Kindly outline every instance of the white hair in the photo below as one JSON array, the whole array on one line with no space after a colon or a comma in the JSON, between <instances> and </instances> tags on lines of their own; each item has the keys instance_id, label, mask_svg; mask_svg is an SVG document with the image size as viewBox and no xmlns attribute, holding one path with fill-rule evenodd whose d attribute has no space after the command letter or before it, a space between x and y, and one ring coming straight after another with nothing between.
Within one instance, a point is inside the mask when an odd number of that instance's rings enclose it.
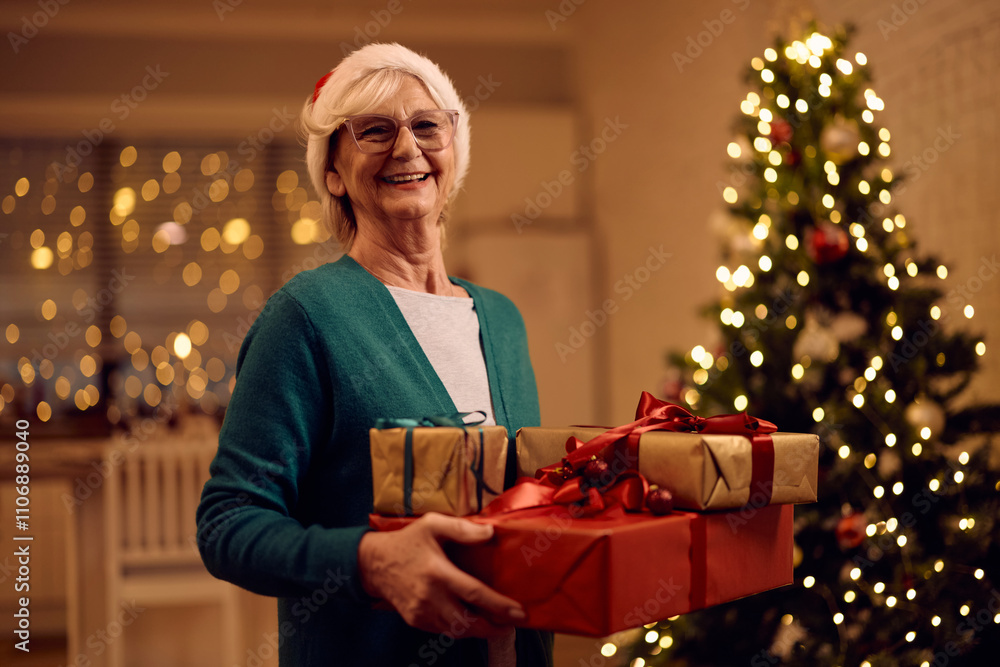
<instances>
[{"instance_id":1,"label":"white hair","mask_svg":"<svg viewBox=\"0 0 1000 667\"><path fill-rule=\"evenodd\" d=\"M332 71L319 90L305 102L300 118L300 128L306 143L306 164L310 179L321 203L325 222L331 226L344 250L349 250L358 228L348 197L336 197L327 189L326 176L331 164L330 148L336 141L335 133L348 116L366 112L391 98L396 93L407 76L415 77L424 85L434 102L442 109L456 109L459 113L453 144L455 159L455 178L446 210L462 187L468 169L470 149L470 131L468 113L450 78L432 61L398 44L372 43L352 52Z\"/></svg>"}]
</instances>

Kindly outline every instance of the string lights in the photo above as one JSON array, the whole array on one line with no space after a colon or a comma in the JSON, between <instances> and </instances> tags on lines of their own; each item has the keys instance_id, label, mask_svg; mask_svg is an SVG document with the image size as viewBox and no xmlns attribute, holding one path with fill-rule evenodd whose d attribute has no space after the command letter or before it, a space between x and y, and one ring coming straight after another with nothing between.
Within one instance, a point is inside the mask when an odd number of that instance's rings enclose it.
<instances>
[{"instance_id":1,"label":"string lights","mask_svg":"<svg viewBox=\"0 0 1000 667\"><path fill-rule=\"evenodd\" d=\"M39 227L29 230L23 261L30 271L54 273L72 282L74 273L94 269L95 253L108 253L109 248L97 248L97 237L110 235L128 264L138 262L152 266L154 282L190 291L190 312L197 312L199 299L207 315L233 314L233 322L260 309L266 295L254 275L254 264L270 246L261 230L275 218L287 222L283 230L291 247L326 242L331 234L317 222L321 217L320 202L310 199L297 170L287 168L271 181L257 164L240 165L225 151L155 150L129 145L117 152L105 213L94 193L96 179L93 170L75 169L60 173L49 165L44 174L19 176L0 202L4 215L41 216ZM53 340L72 340L66 347L36 348L35 360L24 354L17 359L17 383L0 382L0 414L10 409L20 391L34 388L41 400L31 403L36 417L44 422L67 410L87 412L107 398L107 419L115 424L137 409L154 409L166 401L185 402L212 414L225 402L233 386L234 345L224 336L243 337L233 326L210 325L206 318L183 318L161 339L150 338L146 324L132 325L127 303L108 322L106 332L93 320L106 309L112 299L83 286L73 289L68 303L53 295L38 302L36 320L4 323L4 338L11 347L26 344L22 332L48 322ZM109 375L106 398L100 376L108 359L121 359ZM256 201L267 201L272 212L257 208ZM130 298L144 287L140 285L126 294ZM53 220L60 210L66 211L64 218Z\"/></svg>"},{"instance_id":2,"label":"string lights","mask_svg":"<svg viewBox=\"0 0 1000 667\"><path fill-rule=\"evenodd\" d=\"M896 175L886 162L894 156L891 132L876 122L887 105L871 85L866 54L848 52L846 35L827 36L817 31L791 43L778 44L751 60L751 89L739 103L740 136L728 142L727 153L742 180L722 192L733 221L716 278L726 291L717 313L725 355L716 358L702 345L671 359L689 369L692 386L680 389L678 399L692 398L710 411L750 410L788 430L814 430L825 441L819 504L797 507L796 573L800 589L813 597L791 594L773 606L752 599L684 627L693 640L685 645L685 659L711 664L728 661L744 646L740 659L776 662L794 650L797 661L813 664L935 664L934 655L955 640L959 621L986 605L1000 573L988 558L989 531L1000 519L1000 482L983 480L987 448L955 450L959 408L940 386L960 386L986 352L985 342L953 334L943 326L974 318L974 305L942 300L948 268L930 257L917 256L904 215L891 210ZM747 637L766 632L760 618L778 618L779 610L796 611L780 616L780 626L805 628L782 649L782 630L773 628L775 645L764 652ZM728 654L704 646L699 624L726 634ZM976 418L1000 428L983 410ZM1000 614L990 615L989 623L1000 626ZM632 664L651 664L648 653ZM971 641L962 650L976 651Z\"/></svg>"}]
</instances>

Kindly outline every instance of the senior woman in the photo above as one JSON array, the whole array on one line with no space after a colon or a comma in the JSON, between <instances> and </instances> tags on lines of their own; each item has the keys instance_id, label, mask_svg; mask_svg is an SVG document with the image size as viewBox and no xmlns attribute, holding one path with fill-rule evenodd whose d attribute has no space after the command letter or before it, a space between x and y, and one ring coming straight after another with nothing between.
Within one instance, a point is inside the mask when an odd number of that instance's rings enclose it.
<instances>
[{"instance_id":1,"label":"senior woman","mask_svg":"<svg viewBox=\"0 0 1000 667\"><path fill-rule=\"evenodd\" d=\"M257 593L279 597L280 665L551 665L551 634L512 628L525 615L521 606L456 568L443 553L447 541L473 543L490 539L493 529L457 518L429 514L399 532L375 533L366 528L372 500L368 431L378 417L409 417L481 410L512 435L518 427L539 424L537 393L522 318L513 304L500 294L447 275L442 253L443 223L469 167L469 120L453 84L433 62L397 44L372 44L352 53L320 81L302 113L310 177L346 255L336 261L298 275L272 296L249 331L239 352L235 387L220 434L219 447L198 511L199 548L211 573Z\"/></svg>"}]
</instances>

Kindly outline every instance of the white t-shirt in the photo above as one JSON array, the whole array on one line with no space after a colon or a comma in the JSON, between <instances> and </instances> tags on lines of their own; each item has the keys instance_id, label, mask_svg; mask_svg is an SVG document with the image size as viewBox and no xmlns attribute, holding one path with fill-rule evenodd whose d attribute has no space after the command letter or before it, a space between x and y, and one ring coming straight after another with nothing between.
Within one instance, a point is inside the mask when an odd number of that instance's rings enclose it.
<instances>
[{"instance_id":1,"label":"white t-shirt","mask_svg":"<svg viewBox=\"0 0 1000 667\"><path fill-rule=\"evenodd\" d=\"M473 412L479 410L487 414L485 425L495 425L486 367L480 342L479 321L472 298L437 295L413 291L393 286L387 286L426 356L447 390L459 412Z\"/></svg>"}]
</instances>

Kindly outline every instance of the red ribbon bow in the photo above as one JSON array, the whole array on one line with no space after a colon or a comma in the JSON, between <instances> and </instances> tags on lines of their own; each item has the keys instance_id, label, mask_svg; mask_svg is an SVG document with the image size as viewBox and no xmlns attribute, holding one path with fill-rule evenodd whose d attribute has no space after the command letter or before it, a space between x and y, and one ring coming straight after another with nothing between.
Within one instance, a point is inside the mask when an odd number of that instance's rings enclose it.
<instances>
[{"instance_id":1,"label":"red ribbon bow","mask_svg":"<svg viewBox=\"0 0 1000 667\"><path fill-rule=\"evenodd\" d=\"M753 417L746 413L719 415L706 418L695 416L681 406L659 400L647 392L643 392L637 408L635 421L608 430L585 443L573 436L568 439L566 445L567 454L560 463L540 468L536 473L536 479L523 478L513 487L492 502L484 511L487 516L530 507L559 504L576 504L585 516L618 516L625 510L637 511L642 509L649 483L638 472L638 442L643 433L654 430L716 434L744 435L752 440L752 487L763 490L769 503L773 482L774 450L770 435L778 429L773 423ZM611 478L604 485L588 484L582 475L587 463L595 457L608 463Z\"/></svg>"}]
</instances>

